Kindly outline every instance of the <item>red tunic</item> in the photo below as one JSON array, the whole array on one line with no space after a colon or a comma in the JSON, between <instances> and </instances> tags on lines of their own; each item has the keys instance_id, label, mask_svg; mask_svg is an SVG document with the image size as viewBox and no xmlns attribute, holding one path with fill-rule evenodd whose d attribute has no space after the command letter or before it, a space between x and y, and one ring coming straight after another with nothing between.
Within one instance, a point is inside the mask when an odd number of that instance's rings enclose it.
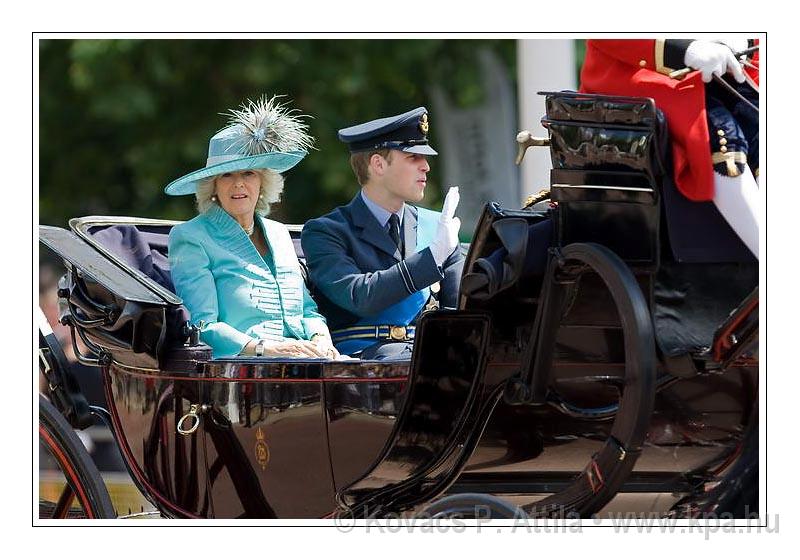
<instances>
[{"instance_id":1,"label":"red tunic","mask_svg":"<svg viewBox=\"0 0 800 560\"><path fill-rule=\"evenodd\" d=\"M581 73L581 91L588 93L651 97L666 116L671 139L675 182L679 190L691 200L700 201L712 200L714 192L713 170L709 144L709 133L707 123L704 85L699 71L691 72L681 79L670 78L668 74L679 69L666 67L664 63L664 40L588 40L585 60ZM747 69L748 74L757 82L758 74Z\"/></svg>"}]
</instances>

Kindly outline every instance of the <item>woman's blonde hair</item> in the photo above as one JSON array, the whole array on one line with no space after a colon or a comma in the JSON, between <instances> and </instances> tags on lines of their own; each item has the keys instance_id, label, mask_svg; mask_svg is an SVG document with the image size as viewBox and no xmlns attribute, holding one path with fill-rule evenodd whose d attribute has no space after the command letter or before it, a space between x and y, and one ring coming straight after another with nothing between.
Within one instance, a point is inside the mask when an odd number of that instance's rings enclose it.
<instances>
[{"instance_id":1,"label":"woman's blonde hair","mask_svg":"<svg viewBox=\"0 0 800 560\"><path fill-rule=\"evenodd\" d=\"M260 195L255 208L255 213L261 216L268 216L270 209L270 204L279 201L284 185L284 178L278 173L269 169L253 169L259 176L261 180ZM215 180L219 175L202 179L198 184L196 191L196 199L198 211L202 213L206 212L213 204L219 204L211 198L215 195Z\"/></svg>"}]
</instances>

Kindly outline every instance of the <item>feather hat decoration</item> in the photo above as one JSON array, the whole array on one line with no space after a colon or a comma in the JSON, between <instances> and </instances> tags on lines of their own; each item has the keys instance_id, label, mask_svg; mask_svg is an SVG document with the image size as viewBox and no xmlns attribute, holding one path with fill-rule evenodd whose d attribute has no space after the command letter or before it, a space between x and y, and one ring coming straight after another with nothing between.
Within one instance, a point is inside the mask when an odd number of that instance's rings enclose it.
<instances>
[{"instance_id":1,"label":"feather hat decoration","mask_svg":"<svg viewBox=\"0 0 800 560\"><path fill-rule=\"evenodd\" d=\"M299 119L309 116L300 114L298 110L288 108L286 104L279 104L277 95L269 99L264 95L256 101L248 100L237 109L232 109L222 115L229 116L228 127L235 127L241 135L238 142L243 146L243 151L249 155L255 155L277 151L278 152L307 151L313 148L314 139L308 133L308 126Z\"/></svg>"},{"instance_id":2,"label":"feather hat decoration","mask_svg":"<svg viewBox=\"0 0 800 560\"><path fill-rule=\"evenodd\" d=\"M315 140L308 133L308 126L301 119L306 116L278 101L279 96L263 96L256 101L248 100L239 107L222 114L229 117L228 124L210 139L206 166L171 182L164 190L169 195L182 195L195 193L199 181L220 174L248 169L269 169L279 173L285 172L301 161L313 146Z\"/></svg>"}]
</instances>

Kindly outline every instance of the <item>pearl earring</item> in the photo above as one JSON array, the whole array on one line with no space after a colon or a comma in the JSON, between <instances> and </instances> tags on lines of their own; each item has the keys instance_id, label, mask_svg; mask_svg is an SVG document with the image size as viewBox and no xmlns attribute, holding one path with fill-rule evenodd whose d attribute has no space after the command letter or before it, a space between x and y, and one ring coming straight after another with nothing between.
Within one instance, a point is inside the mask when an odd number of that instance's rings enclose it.
<instances>
[{"instance_id":1,"label":"pearl earring","mask_svg":"<svg viewBox=\"0 0 800 560\"><path fill-rule=\"evenodd\" d=\"M260 196L259 194L259 199L262 199L262 201L264 197L262 193Z\"/></svg>"},{"instance_id":2,"label":"pearl earring","mask_svg":"<svg viewBox=\"0 0 800 560\"><path fill-rule=\"evenodd\" d=\"M215 202L217 201L217 197L216 195L212 195L211 198L211 200Z\"/></svg>"}]
</instances>

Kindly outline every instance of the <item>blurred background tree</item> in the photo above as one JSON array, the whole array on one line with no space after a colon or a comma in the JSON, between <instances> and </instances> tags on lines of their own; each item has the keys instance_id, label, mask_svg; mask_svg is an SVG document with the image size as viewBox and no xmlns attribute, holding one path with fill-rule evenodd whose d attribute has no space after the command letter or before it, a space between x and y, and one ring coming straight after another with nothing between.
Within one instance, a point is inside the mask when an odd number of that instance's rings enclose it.
<instances>
[{"instance_id":1,"label":"blurred background tree","mask_svg":"<svg viewBox=\"0 0 800 560\"><path fill-rule=\"evenodd\" d=\"M40 223L64 227L70 217L93 214L127 215L186 220L195 214L193 197L166 197L163 187L177 177L204 166L208 139L226 123L220 113L263 94L285 94L292 106L315 118L308 120L319 149L288 173L282 203L274 207L273 217L287 223L300 223L349 201L358 188L349 166L347 148L336 138L337 129L376 117L400 113L420 105L430 106L428 94L432 84L440 84L456 104L465 107L480 102L484 95L476 61L477 50L488 47L507 65L512 80L516 73L516 44L514 40L461 40L455 39L389 40L347 39L338 40L42 40L39 45L39 93ZM436 207L442 200L440 176L435 161L423 204ZM431 117L432 144L436 145L436 116Z\"/></svg>"}]
</instances>

